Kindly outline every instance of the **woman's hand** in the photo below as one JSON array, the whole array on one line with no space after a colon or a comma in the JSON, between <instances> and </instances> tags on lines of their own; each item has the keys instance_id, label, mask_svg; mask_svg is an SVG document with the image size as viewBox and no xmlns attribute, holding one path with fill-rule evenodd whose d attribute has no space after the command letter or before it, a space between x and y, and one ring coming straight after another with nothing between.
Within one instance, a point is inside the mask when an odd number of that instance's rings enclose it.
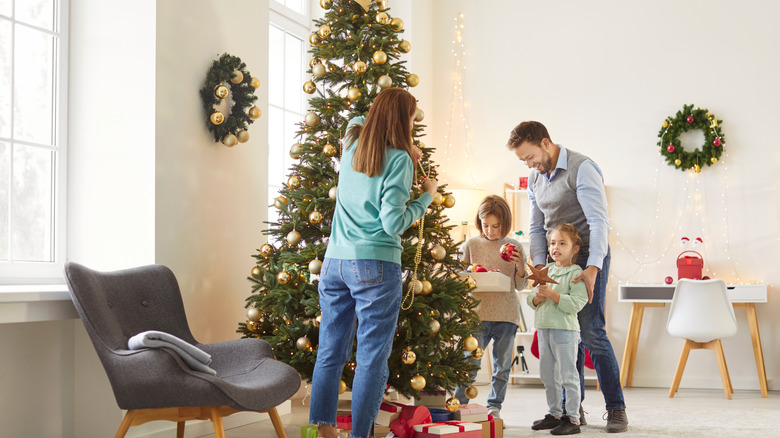
<instances>
[{"instance_id":1,"label":"woman's hand","mask_svg":"<svg viewBox=\"0 0 780 438\"><path fill-rule=\"evenodd\" d=\"M437 192L438 186L438 181L435 179L429 178L425 178L422 183L422 186L424 190L432 195Z\"/></svg>"}]
</instances>

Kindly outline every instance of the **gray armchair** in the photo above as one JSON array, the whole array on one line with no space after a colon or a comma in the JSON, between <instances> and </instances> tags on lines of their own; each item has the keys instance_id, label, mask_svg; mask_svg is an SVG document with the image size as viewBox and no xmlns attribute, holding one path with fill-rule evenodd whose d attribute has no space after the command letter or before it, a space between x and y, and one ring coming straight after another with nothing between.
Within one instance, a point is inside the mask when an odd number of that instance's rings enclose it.
<instances>
[{"instance_id":1,"label":"gray armchair","mask_svg":"<svg viewBox=\"0 0 780 438\"><path fill-rule=\"evenodd\" d=\"M99 272L69 261L64 268L71 297L106 371L119 407L127 411L115 437L124 437L129 427L155 420L177 421L177 437L183 437L185 420L209 419L213 422L216 438L224 438L223 417L239 411L256 411L268 413L279 437L287 437L275 408L296 393L300 386L300 376L291 366L275 360L268 342L258 339L240 339L203 345L194 339L189 329L177 280L171 270L161 265L152 265L112 272ZM212 356L210 367L217 372L216 376L190 369L175 352L166 348L128 350L128 338L150 329L169 333L203 350Z\"/></svg>"}]
</instances>

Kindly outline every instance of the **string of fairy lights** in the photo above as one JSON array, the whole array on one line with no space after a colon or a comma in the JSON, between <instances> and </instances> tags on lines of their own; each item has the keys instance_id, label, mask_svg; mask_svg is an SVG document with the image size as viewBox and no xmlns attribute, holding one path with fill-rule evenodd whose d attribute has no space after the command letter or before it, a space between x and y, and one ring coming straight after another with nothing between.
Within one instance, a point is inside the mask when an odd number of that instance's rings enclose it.
<instances>
[{"instance_id":1,"label":"string of fairy lights","mask_svg":"<svg viewBox=\"0 0 780 438\"><path fill-rule=\"evenodd\" d=\"M463 130L463 142L464 150L463 157L457 156L458 161L466 164L472 186L477 186L472 165L472 134L467 116L468 105L465 98L464 73L466 69L465 60L466 52L464 42L464 13L458 13L454 20L454 37L452 41L453 47L451 51L454 61L454 65L451 78L452 82L452 94L449 118L446 124L447 128L444 140L445 147L443 151L444 155L445 169L453 169L450 162L451 158L449 151L453 149L453 129L457 126ZM442 183L448 183L446 170L442 179Z\"/></svg>"}]
</instances>

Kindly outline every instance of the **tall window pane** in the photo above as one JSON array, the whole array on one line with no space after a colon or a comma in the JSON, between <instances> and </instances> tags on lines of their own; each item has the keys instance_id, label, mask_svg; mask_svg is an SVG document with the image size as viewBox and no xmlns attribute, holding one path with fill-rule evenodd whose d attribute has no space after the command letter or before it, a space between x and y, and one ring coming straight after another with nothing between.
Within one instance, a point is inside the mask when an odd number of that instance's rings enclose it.
<instances>
[{"instance_id":1,"label":"tall window pane","mask_svg":"<svg viewBox=\"0 0 780 438\"><path fill-rule=\"evenodd\" d=\"M53 59L53 38L47 34L24 26L16 25L15 35L14 66L14 136L16 140L32 142L42 144L52 144L53 124L53 90L54 70Z\"/></svg>"},{"instance_id":2,"label":"tall window pane","mask_svg":"<svg viewBox=\"0 0 780 438\"><path fill-rule=\"evenodd\" d=\"M301 39L289 34L285 34L285 79L285 108L294 111L301 112L301 103L302 105L301 93L303 82L302 78L303 72L302 56L304 45Z\"/></svg>"},{"instance_id":3,"label":"tall window pane","mask_svg":"<svg viewBox=\"0 0 780 438\"><path fill-rule=\"evenodd\" d=\"M54 30L54 0L16 0L15 11L17 20L34 26L43 28L47 30Z\"/></svg>"},{"instance_id":4,"label":"tall window pane","mask_svg":"<svg viewBox=\"0 0 780 438\"><path fill-rule=\"evenodd\" d=\"M271 60L268 65L269 73L269 84L277 84L268 87L269 105L280 106L284 106L284 89L277 85L285 83L284 78L285 64L273 61L282 59L284 52L284 42L285 34L283 30L271 24L269 32L269 60ZM273 126L270 122L268 126Z\"/></svg>"},{"instance_id":5,"label":"tall window pane","mask_svg":"<svg viewBox=\"0 0 780 438\"><path fill-rule=\"evenodd\" d=\"M10 148L8 144L0 142L0 261L9 261L9 235L10 231L9 224L9 217L10 195L9 190L10 184L11 162Z\"/></svg>"},{"instance_id":6,"label":"tall window pane","mask_svg":"<svg viewBox=\"0 0 780 438\"><path fill-rule=\"evenodd\" d=\"M13 152L13 174L11 204L13 208L11 215L12 232L11 237L11 249L14 261L53 261L52 246L53 222L53 215L54 152L46 149L16 145Z\"/></svg>"},{"instance_id":7,"label":"tall window pane","mask_svg":"<svg viewBox=\"0 0 780 438\"><path fill-rule=\"evenodd\" d=\"M10 21L0 18L0 137L10 138L11 134L11 110L12 106L11 102L12 82L11 76L12 70L12 43L11 30L12 26Z\"/></svg>"},{"instance_id":8,"label":"tall window pane","mask_svg":"<svg viewBox=\"0 0 780 438\"><path fill-rule=\"evenodd\" d=\"M12 1L14 0L0 0L0 14L8 16L10 16L12 12Z\"/></svg>"}]
</instances>

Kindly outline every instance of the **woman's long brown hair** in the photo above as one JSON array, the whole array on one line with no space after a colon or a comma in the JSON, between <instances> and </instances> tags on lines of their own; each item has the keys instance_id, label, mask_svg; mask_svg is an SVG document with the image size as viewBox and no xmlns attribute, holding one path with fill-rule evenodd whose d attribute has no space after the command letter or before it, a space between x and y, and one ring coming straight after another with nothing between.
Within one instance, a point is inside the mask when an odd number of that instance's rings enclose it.
<instances>
[{"instance_id":1,"label":"woman's long brown hair","mask_svg":"<svg viewBox=\"0 0 780 438\"><path fill-rule=\"evenodd\" d=\"M383 170L384 153L386 148L390 147L403 150L413 156L412 151L411 124L416 112L416 99L407 91L401 88L388 88L379 93L371 106L364 125L354 125L347 133L344 141L348 148L357 137L357 147L352 163L353 168L358 172L363 173L370 177L380 175Z\"/></svg>"}]
</instances>

